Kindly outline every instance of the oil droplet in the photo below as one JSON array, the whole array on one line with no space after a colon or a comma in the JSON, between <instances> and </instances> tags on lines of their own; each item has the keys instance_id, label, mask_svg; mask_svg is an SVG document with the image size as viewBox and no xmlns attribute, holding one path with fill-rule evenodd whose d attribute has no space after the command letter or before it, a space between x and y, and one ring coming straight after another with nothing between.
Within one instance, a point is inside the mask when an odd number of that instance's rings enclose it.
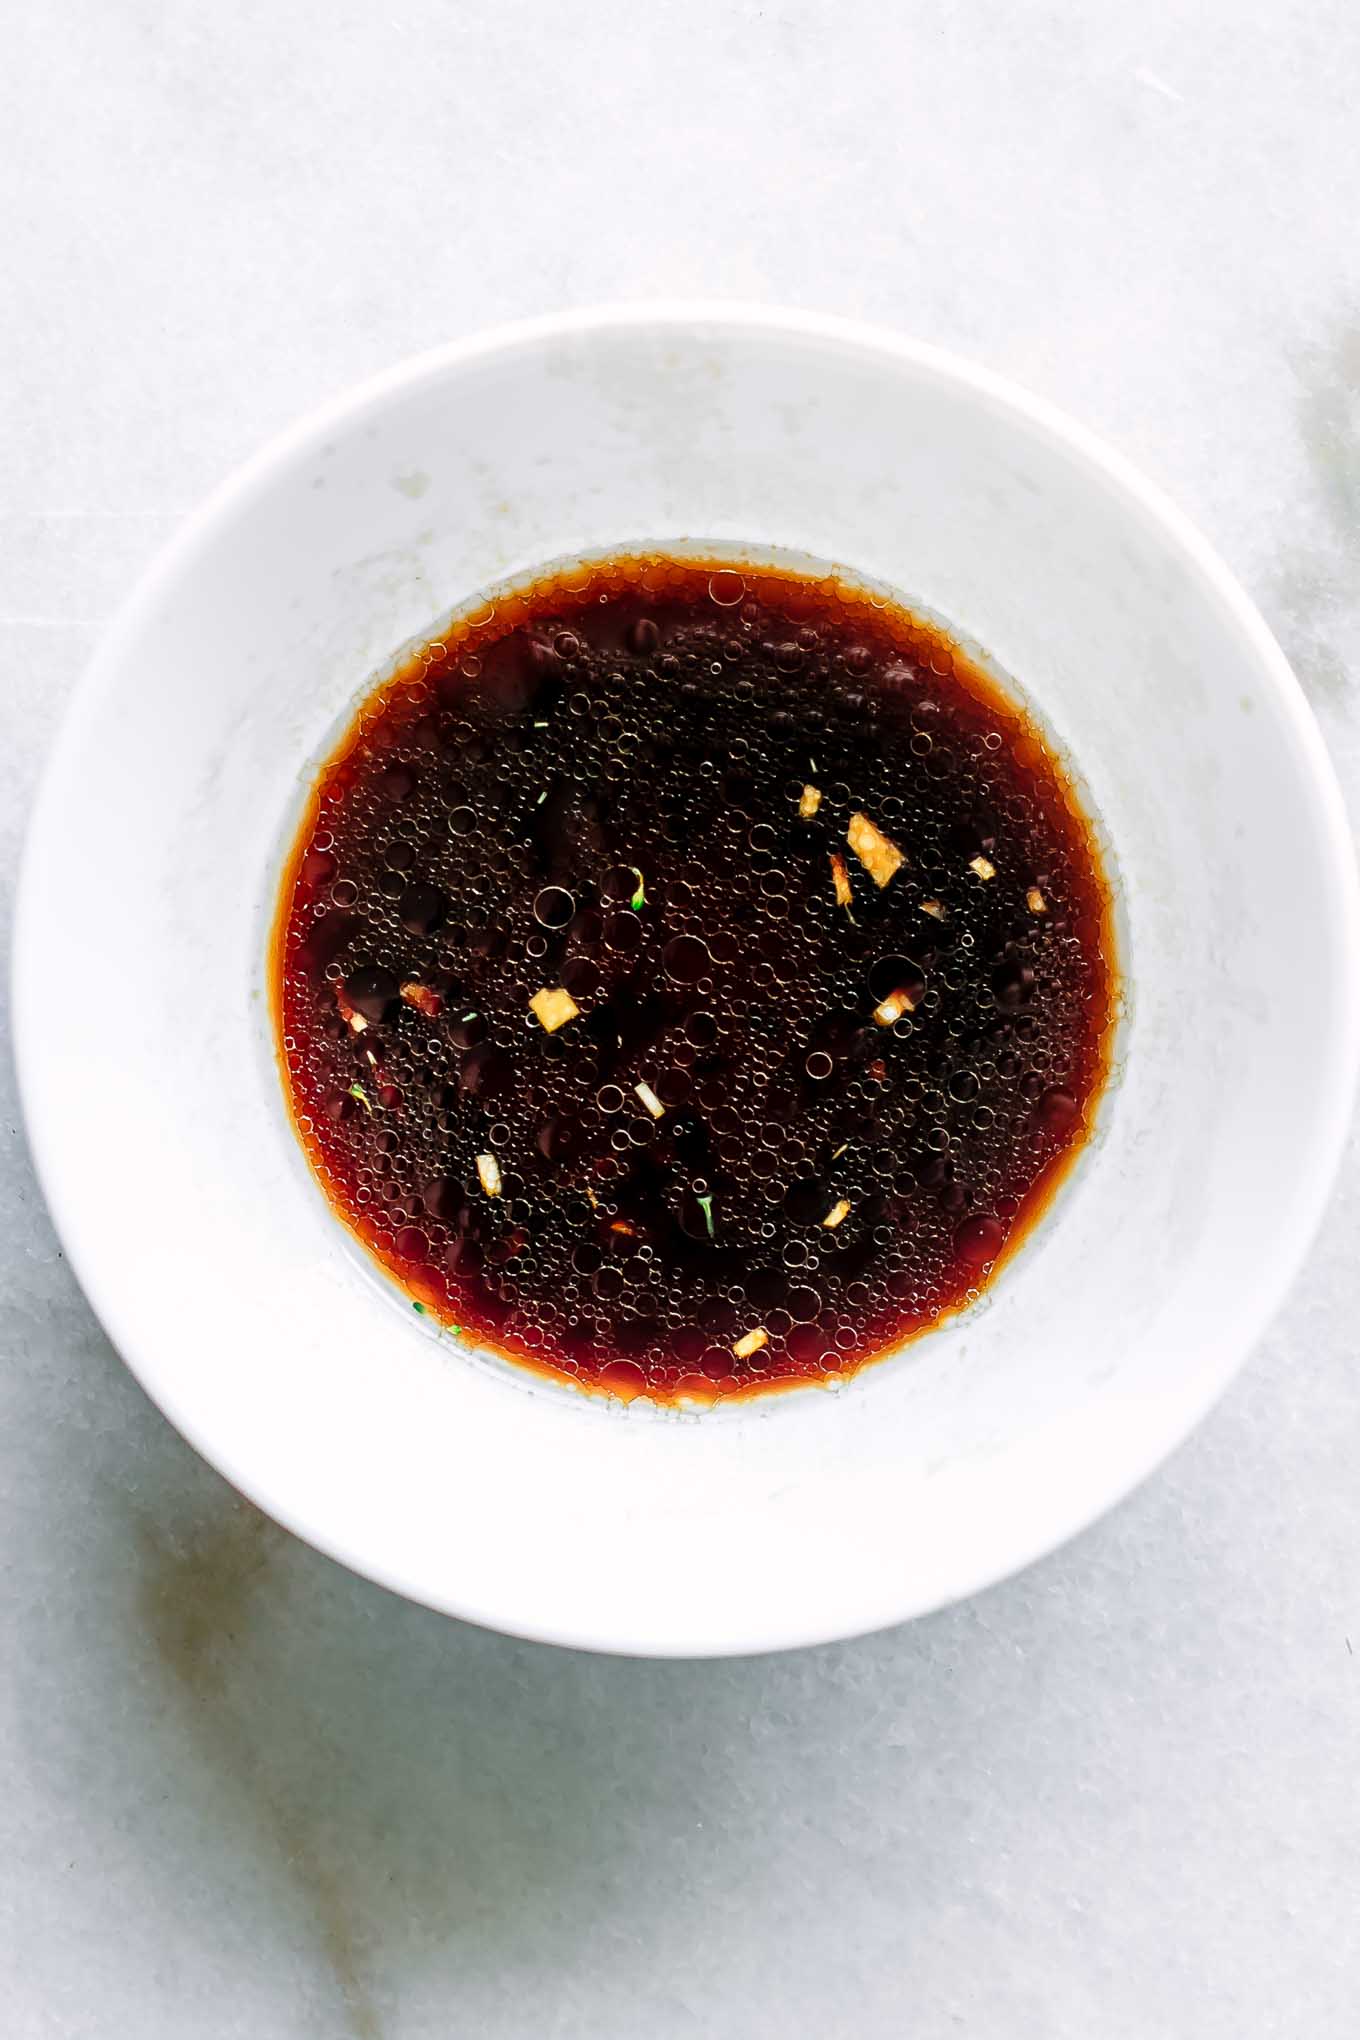
<instances>
[{"instance_id":1,"label":"oil droplet","mask_svg":"<svg viewBox=\"0 0 1360 2040\"><path fill-rule=\"evenodd\" d=\"M731 569L721 569L711 574L708 584L708 591L714 603L721 607L733 607L741 602L745 593L745 582L742 575Z\"/></svg>"}]
</instances>

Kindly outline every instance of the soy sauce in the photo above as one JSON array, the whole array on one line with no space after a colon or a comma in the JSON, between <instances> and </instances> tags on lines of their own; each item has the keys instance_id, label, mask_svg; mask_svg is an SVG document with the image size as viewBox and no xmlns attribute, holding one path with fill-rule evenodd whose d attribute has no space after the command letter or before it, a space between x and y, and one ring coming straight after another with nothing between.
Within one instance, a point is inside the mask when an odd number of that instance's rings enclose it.
<instances>
[{"instance_id":1,"label":"soy sauce","mask_svg":"<svg viewBox=\"0 0 1360 2040\"><path fill-rule=\"evenodd\" d=\"M939 626L838 577L647 555L570 568L471 611L368 698L315 788L285 881L274 958L281 1057L294 1122L330 1204L423 1311L516 1361L616 1395L699 1402L849 1373L972 1300L1033 1224L1087 1133L1107 1069L1117 999L1109 893L1090 823L1039 729Z\"/></svg>"}]
</instances>

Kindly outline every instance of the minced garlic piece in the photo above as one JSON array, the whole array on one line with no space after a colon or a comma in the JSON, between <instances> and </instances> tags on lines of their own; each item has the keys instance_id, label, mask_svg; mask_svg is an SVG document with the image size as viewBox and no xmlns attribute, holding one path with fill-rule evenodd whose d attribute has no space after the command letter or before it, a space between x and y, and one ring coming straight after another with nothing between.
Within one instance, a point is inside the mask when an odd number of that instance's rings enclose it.
<instances>
[{"instance_id":1,"label":"minced garlic piece","mask_svg":"<svg viewBox=\"0 0 1360 2040\"><path fill-rule=\"evenodd\" d=\"M969 860L969 867L979 879L985 881L993 879L996 875L996 868L989 858L980 853Z\"/></svg>"},{"instance_id":2,"label":"minced garlic piece","mask_svg":"<svg viewBox=\"0 0 1360 2040\"><path fill-rule=\"evenodd\" d=\"M846 864L844 858L838 853L832 853L830 858L835 896L838 905L847 907L851 905L853 896Z\"/></svg>"},{"instance_id":3,"label":"minced garlic piece","mask_svg":"<svg viewBox=\"0 0 1360 2040\"><path fill-rule=\"evenodd\" d=\"M731 1350L738 1359L747 1359L769 1344L769 1333L762 1327L754 1327L734 1343Z\"/></svg>"},{"instance_id":4,"label":"minced garlic piece","mask_svg":"<svg viewBox=\"0 0 1360 2040\"><path fill-rule=\"evenodd\" d=\"M659 1119L664 1116L665 1108L656 1093L648 1083L641 1081L634 1086L634 1092L653 1119Z\"/></svg>"},{"instance_id":5,"label":"minced garlic piece","mask_svg":"<svg viewBox=\"0 0 1360 2040\"><path fill-rule=\"evenodd\" d=\"M847 843L880 889L886 886L905 860L902 851L861 812L851 815L847 830Z\"/></svg>"},{"instance_id":6,"label":"minced garlic piece","mask_svg":"<svg viewBox=\"0 0 1360 2040\"><path fill-rule=\"evenodd\" d=\"M798 811L800 818L809 819L816 815L821 804L822 796L820 789L811 784L805 784L802 790Z\"/></svg>"},{"instance_id":7,"label":"minced garlic piece","mask_svg":"<svg viewBox=\"0 0 1360 2040\"><path fill-rule=\"evenodd\" d=\"M437 1018L442 1008L442 999L433 989L415 981L401 983L400 992L401 999L428 1019Z\"/></svg>"},{"instance_id":8,"label":"minced garlic piece","mask_svg":"<svg viewBox=\"0 0 1360 2040\"><path fill-rule=\"evenodd\" d=\"M946 909L942 902L936 899L930 899L919 902L921 911L938 921L943 922L946 917Z\"/></svg>"},{"instance_id":9,"label":"minced garlic piece","mask_svg":"<svg viewBox=\"0 0 1360 2040\"><path fill-rule=\"evenodd\" d=\"M1047 902L1041 890L1037 887L1032 887L1027 890L1026 900L1029 911L1035 915L1045 915L1048 911Z\"/></svg>"},{"instance_id":10,"label":"minced garlic piece","mask_svg":"<svg viewBox=\"0 0 1360 2040\"><path fill-rule=\"evenodd\" d=\"M491 1198L502 1194L502 1179L499 1163L492 1153L483 1153L476 1157L477 1172L483 1191Z\"/></svg>"},{"instance_id":11,"label":"minced garlic piece","mask_svg":"<svg viewBox=\"0 0 1360 2040\"><path fill-rule=\"evenodd\" d=\"M872 1017L881 1028L893 1025L906 1014L914 1011L917 1001L912 992L904 987L899 987L887 996L874 1010Z\"/></svg>"},{"instance_id":12,"label":"minced garlic piece","mask_svg":"<svg viewBox=\"0 0 1360 2040\"><path fill-rule=\"evenodd\" d=\"M827 1229L836 1229L850 1213L851 1205L847 1199L839 1199L821 1222L823 1227Z\"/></svg>"},{"instance_id":13,"label":"minced garlic piece","mask_svg":"<svg viewBox=\"0 0 1360 2040\"><path fill-rule=\"evenodd\" d=\"M534 994L529 1002L530 1007L546 1032L553 1033L579 1015L580 1010L570 993L563 988L543 988Z\"/></svg>"}]
</instances>

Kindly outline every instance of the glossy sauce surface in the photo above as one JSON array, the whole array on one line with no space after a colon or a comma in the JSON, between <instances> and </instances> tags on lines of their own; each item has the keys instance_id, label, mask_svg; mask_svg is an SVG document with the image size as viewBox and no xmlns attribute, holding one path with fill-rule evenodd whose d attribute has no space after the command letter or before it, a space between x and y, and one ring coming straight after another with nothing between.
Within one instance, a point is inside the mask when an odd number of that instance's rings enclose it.
<instances>
[{"instance_id":1,"label":"glossy sauce surface","mask_svg":"<svg viewBox=\"0 0 1360 2040\"><path fill-rule=\"evenodd\" d=\"M848 1373L972 1299L1040 1213L1087 1131L1108 1067L1116 994L1109 894L1089 822L1036 727L941 629L848 582L758 567L645 556L569 569L474 610L372 695L315 788L285 881L273 966L283 1069L297 1131L332 1206L424 1311L514 1359L617 1395L699 1402Z\"/></svg>"}]
</instances>

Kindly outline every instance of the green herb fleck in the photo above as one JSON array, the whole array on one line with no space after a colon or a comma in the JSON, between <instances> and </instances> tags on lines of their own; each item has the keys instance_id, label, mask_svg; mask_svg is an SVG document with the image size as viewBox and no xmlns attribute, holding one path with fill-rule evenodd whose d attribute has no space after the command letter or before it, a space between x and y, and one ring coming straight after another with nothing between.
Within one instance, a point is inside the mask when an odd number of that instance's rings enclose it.
<instances>
[{"instance_id":1,"label":"green herb fleck","mask_svg":"<svg viewBox=\"0 0 1360 2040\"><path fill-rule=\"evenodd\" d=\"M632 867L638 879L637 888L629 903L632 910L639 912L646 902L644 874L636 867Z\"/></svg>"},{"instance_id":2,"label":"green herb fleck","mask_svg":"<svg viewBox=\"0 0 1360 2040\"><path fill-rule=\"evenodd\" d=\"M538 795L535 805L537 806L542 805L546 800L548 796L548 791L546 789Z\"/></svg>"},{"instance_id":3,"label":"green herb fleck","mask_svg":"<svg viewBox=\"0 0 1360 2040\"><path fill-rule=\"evenodd\" d=\"M359 1102L371 1116L375 1109L372 1102L360 1084L356 1082L350 1086L348 1094Z\"/></svg>"},{"instance_id":4,"label":"green herb fleck","mask_svg":"<svg viewBox=\"0 0 1360 2040\"><path fill-rule=\"evenodd\" d=\"M415 1313L422 1315L426 1315L426 1306L422 1303L418 1301L413 1301L412 1308Z\"/></svg>"},{"instance_id":5,"label":"green herb fleck","mask_svg":"<svg viewBox=\"0 0 1360 2040\"><path fill-rule=\"evenodd\" d=\"M696 1201L703 1212L709 1237L714 1237L714 1222L712 1210L713 1199L711 1194L704 1196L697 1196Z\"/></svg>"}]
</instances>

